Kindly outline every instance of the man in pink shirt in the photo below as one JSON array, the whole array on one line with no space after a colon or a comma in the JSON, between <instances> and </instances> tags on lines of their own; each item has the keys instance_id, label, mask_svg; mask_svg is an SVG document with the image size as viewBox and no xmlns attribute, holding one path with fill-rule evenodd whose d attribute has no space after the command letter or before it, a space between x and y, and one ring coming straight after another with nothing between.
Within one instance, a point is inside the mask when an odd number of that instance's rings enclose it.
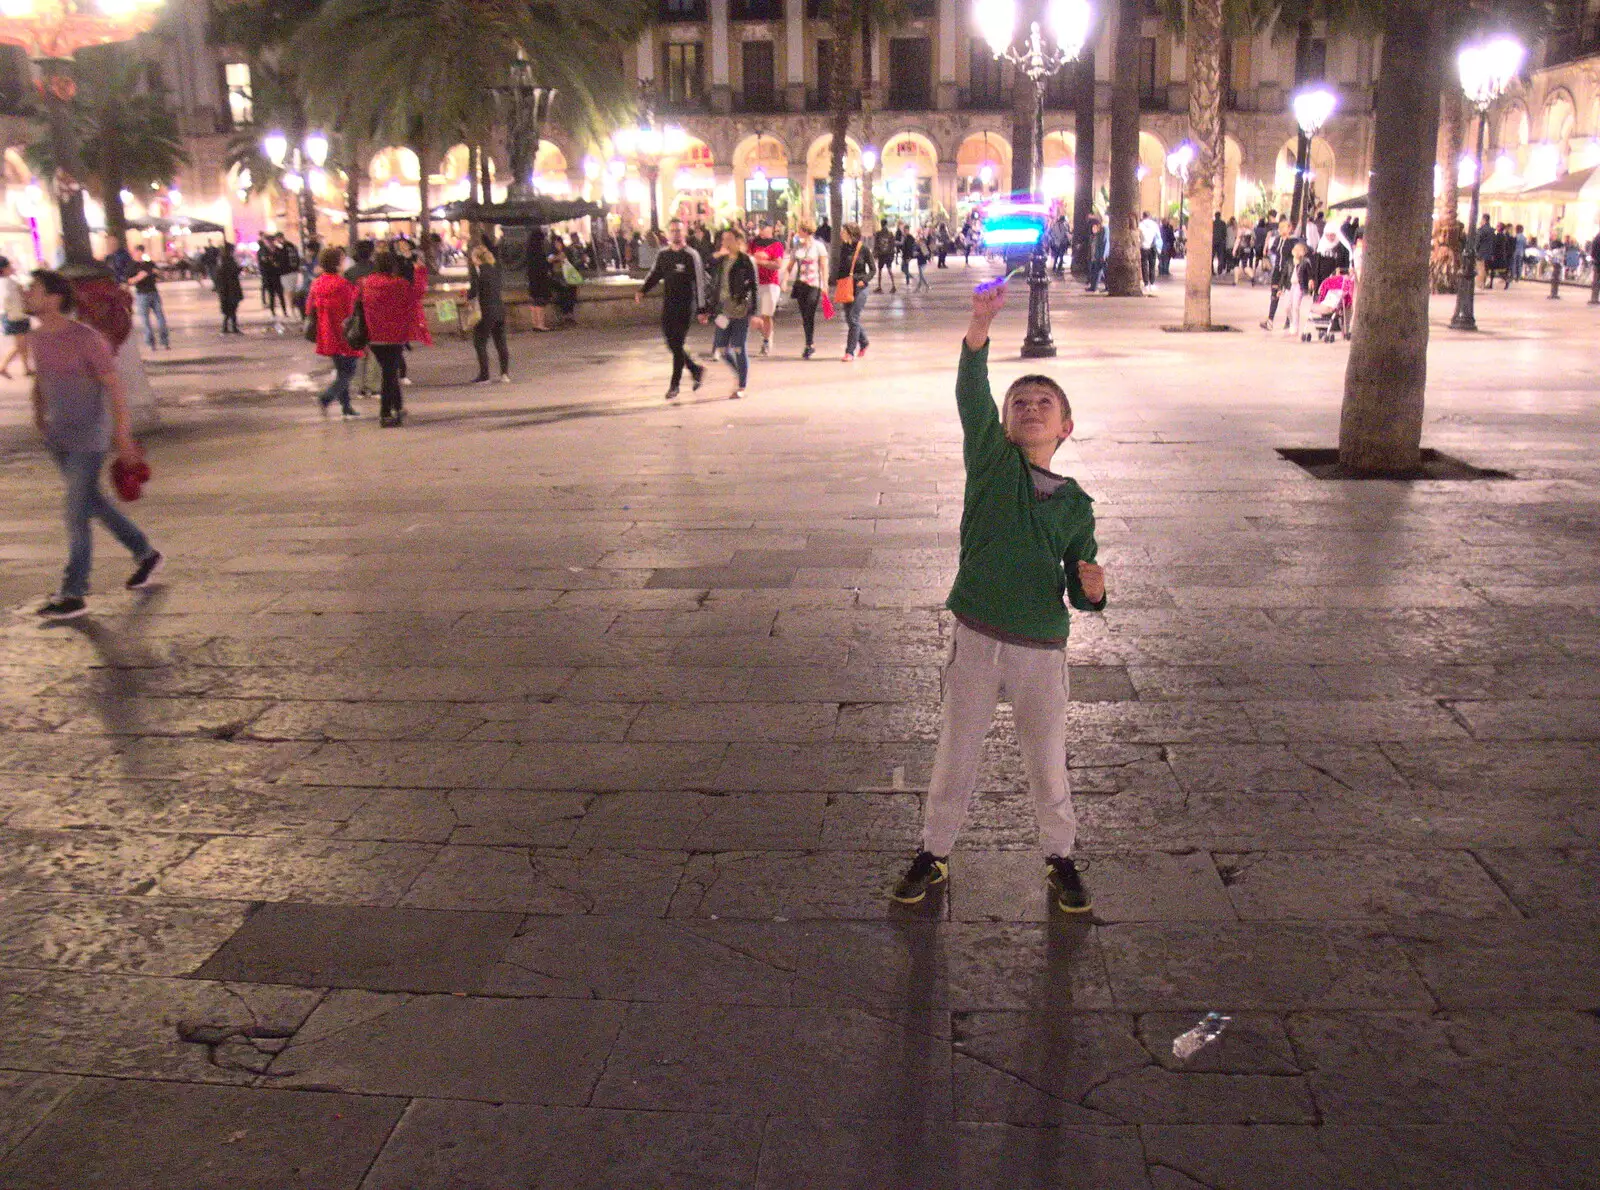
<instances>
[{"instance_id":1,"label":"man in pink shirt","mask_svg":"<svg viewBox=\"0 0 1600 1190\"><path fill-rule=\"evenodd\" d=\"M784 252L782 228L775 238L772 225L763 220L758 224L757 235L749 241L748 249L756 264L758 284L756 317L751 320L763 334L761 355L769 355L773 335L775 314L781 291L780 273Z\"/></svg>"}]
</instances>

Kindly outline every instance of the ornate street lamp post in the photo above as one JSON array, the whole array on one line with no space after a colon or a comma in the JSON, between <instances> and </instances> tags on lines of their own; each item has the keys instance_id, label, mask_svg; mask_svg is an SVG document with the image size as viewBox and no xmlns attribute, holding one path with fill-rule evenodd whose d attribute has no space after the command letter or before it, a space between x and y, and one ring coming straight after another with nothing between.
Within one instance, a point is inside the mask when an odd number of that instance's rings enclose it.
<instances>
[{"instance_id":1,"label":"ornate street lamp post","mask_svg":"<svg viewBox=\"0 0 1600 1190\"><path fill-rule=\"evenodd\" d=\"M1292 100L1292 107L1299 130L1296 155L1296 172L1291 214L1291 234L1299 235L1305 214L1305 194L1312 140L1331 117L1337 106L1337 95L1325 88L1315 88L1295 94ZM1314 250L1315 245L1308 245L1308 250Z\"/></svg>"},{"instance_id":2,"label":"ornate street lamp post","mask_svg":"<svg viewBox=\"0 0 1600 1190\"><path fill-rule=\"evenodd\" d=\"M91 265L94 259L84 207L82 161L70 103L77 89L69 64L76 51L86 47L127 41L152 27L164 0L0 0L0 43L21 46L39 66L41 89L56 171L52 183L60 212L63 251L68 265Z\"/></svg>"},{"instance_id":3,"label":"ornate street lamp post","mask_svg":"<svg viewBox=\"0 0 1600 1190\"><path fill-rule=\"evenodd\" d=\"M1478 118L1470 215L1465 237L1461 275L1458 281L1457 303L1450 325L1453 329L1475 331L1476 245L1488 110L1508 89L1520 70L1525 52L1522 45L1508 35L1464 46L1458 54L1458 65L1463 91L1477 113Z\"/></svg>"},{"instance_id":4,"label":"ornate street lamp post","mask_svg":"<svg viewBox=\"0 0 1600 1190\"><path fill-rule=\"evenodd\" d=\"M276 169L284 170L283 181L285 188L298 197L299 235L302 252L316 235L316 219L313 193L316 187L313 180L320 172L327 158L330 143L322 133L312 132L304 137L302 144L290 146L287 138L282 132L274 132L263 139L263 150Z\"/></svg>"},{"instance_id":5,"label":"ornate street lamp post","mask_svg":"<svg viewBox=\"0 0 1600 1190\"><path fill-rule=\"evenodd\" d=\"M1087 41L1093 13L1087 0L1048 0L1048 20L1056 45L1047 49L1039 22L1031 22L1025 40L1016 44L1017 0L977 0L975 11L978 28L997 59L1012 64L1034 83L1035 103L1032 179L1033 192L1043 201L1043 139L1044 83L1067 63L1077 58ZM1043 233L1035 244L1029 265L1029 323L1021 354L1026 359L1056 355L1050 326L1049 281Z\"/></svg>"},{"instance_id":6,"label":"ornate street lamp post","mask_svg":"<svg viewBox=\"0 0 1600 1190\"><path fill-rule=\"evenodd\" d=\"M612 136L613 145L622 156L632 159L649 188L650 228L653 233L660 232L659 203L659 186L660 168L663 158L681 156L687 145L686 133L676 126L657 126L653 112L647 109L637 126L619 128Z\"/></svg>"}]
</instances>

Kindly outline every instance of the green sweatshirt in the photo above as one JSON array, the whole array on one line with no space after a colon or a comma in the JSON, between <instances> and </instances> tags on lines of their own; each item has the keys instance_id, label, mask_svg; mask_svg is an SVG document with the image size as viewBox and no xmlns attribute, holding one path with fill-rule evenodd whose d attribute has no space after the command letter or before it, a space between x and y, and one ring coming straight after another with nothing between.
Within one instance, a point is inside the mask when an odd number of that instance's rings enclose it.
<instances>
[{"instance_id":1,"label":"green sweatshirt","mask_svg":"<svg viewBox=\"0 0 1600 1190\"><path fill-rule=\"evenodd\" d=\"M945 606L955 614L1009 634L1039 641L1065 641L1070 633L1070 618L1062 596L1080 611L1100 610L1106 605L1089 603L1077 573L1076 562L1096 560L1092 499L1070 478L1046 499L1037 498L1023 449L1006 439L986 373L988 345L975 352L963 343L955 394L964 432L965 489L958 574Z\"/></svg>"}]
</instances>

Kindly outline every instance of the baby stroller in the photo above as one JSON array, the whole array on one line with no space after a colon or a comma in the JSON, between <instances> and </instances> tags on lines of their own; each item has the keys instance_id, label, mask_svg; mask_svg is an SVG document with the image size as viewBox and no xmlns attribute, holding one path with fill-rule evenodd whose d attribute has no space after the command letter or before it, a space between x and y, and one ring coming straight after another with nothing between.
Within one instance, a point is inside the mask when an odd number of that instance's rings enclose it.
<instances>
[{"instance_id":1,"label":"baby stroller","mask_svg":"<svg viewBox=\"0 0 1600 1190\"><path fill-rule=\"evenodd\" d=\"M1346 339L1351 338L1351 315L1353 311L1354 286L1352 277L1341 271L1323 281L1315 304L1309 312L1310 331L1302 335L1303 341L1311 341L1314 335L1319 342L1334 343L1341 336Z\"/></svg>"}]
</instances>

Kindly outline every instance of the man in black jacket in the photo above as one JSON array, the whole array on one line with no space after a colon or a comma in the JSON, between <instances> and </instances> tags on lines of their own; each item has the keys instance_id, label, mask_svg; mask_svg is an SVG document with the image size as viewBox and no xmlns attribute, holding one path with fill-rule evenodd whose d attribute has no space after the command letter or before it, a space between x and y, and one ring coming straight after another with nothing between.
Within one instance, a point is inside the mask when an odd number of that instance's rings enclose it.
<instances>
[{"instance_id":1,"label":"man in black jacket","mask_svg":"<svg viewBox=\"0 0 1600 1190\"><path fill-rule=\"evenodd\" d=\"M687 245L682 220L674 219L668 223L668 246L659 252L655 263L635 297L637 303L659 283L663 284L662 333L673 360L671 385L665 395L668 400L678 397L682 373L686 367L692 376L693 389L698 389L704 380L704 369L692 361L684 347L686 336L695 316L706 307L702 261L698 252Z\"/></svg>"}]
</instances>

